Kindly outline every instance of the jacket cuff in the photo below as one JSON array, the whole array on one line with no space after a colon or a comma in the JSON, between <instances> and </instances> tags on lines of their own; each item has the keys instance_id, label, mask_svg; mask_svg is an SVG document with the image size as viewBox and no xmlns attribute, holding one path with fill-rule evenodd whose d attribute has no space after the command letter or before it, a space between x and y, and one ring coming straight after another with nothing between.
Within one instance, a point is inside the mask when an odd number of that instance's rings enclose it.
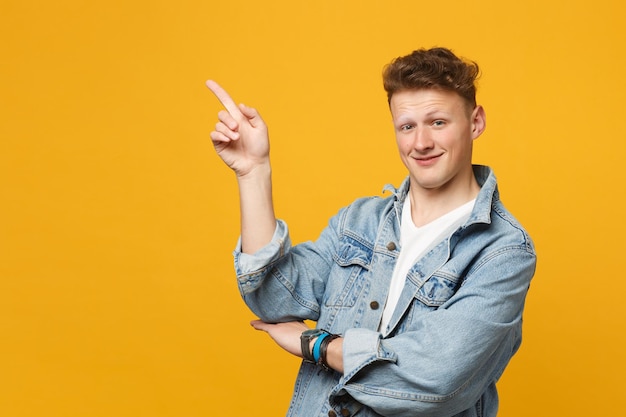
<instances>
[{"instance_id":1,"label":"jacket cuff","mask_svg":"<svg viewBox=\"0 0 626 417\"><path fill-rule=\"evenodd\" d=\"M238 277L254 274L276 261L279 258L290 248L291 244L286 223L278 218L275 231L271 241L266 245L253 254L249 254L241 252L241 235L239 238L235 249L233 253L235 265L235 270Z\"/></svg>"},{"instance_id":2,"label":"jacket cuff","mask_svg":"<svg viewBox=\"0 0 626 417\"><path fill-rule=\"evenodd\" d=\"M376 361L386 361L395 362L398 356L393 352L385 350L381 344L382 337L381 333L366 329L360 328L353 328L346 331L343 342L343 359L344 375L343 380L345 384L364 367Z\"/></svg>"}]
</instances>

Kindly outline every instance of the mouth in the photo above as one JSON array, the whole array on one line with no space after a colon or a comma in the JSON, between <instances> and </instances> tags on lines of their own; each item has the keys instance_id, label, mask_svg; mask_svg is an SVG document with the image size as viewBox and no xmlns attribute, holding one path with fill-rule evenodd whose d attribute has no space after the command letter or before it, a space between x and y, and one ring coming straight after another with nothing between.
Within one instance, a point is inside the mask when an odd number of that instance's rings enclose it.
<instances>
[{"instance_id":1,"label":"mouth","mask_svg":"<svg viewBox=\"0 0 626 417\"><path fill-rule=\"evenodd\" d=\"M435 164L439 159L442 155L443 154L436 154L438 155L433 155L414 157L415 160L418 165L423 166L430 166Z\"/></svg>"}]
</instances>

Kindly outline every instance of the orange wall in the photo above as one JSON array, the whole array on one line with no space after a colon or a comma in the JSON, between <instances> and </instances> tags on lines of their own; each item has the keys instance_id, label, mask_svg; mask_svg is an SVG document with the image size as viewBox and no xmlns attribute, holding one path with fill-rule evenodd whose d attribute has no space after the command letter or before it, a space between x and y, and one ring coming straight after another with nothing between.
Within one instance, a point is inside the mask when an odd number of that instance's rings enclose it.
<instances>
[{"instance_id":1,"label":"orange wall","mask_svg":"<svg viewBox=\"0 0 626 417\"><path fill-rule=\"evenodd\" d=\"M332 213L359 195L378 194L385 182L399 183L405 174L396 152L380 76L383 64L418 47L447 46L479 62L483 71L478 99L487 108L488 129L476 144L476 162L492 165L500 180L502 199L535 237L540 262L527 304L524 345L501 382L502 417L625 415L626 365L624 358L625 331L623 214L625 138L626 6L618 0L501 2L335 1L60 1L50 2L2 0L0 14L0 415L9 417L140 416L148 417L233 415L278 416L285 412L298 362L247 325L252 316L240 300L234 280L231 255L238 233L237 195L233 176L215 155L208 137L220 106L203 84L208 77L220 81L237 99L259 108L270 126L277 212L290 223L295 241L315 238Z\"/></svg>"}]
</instances>

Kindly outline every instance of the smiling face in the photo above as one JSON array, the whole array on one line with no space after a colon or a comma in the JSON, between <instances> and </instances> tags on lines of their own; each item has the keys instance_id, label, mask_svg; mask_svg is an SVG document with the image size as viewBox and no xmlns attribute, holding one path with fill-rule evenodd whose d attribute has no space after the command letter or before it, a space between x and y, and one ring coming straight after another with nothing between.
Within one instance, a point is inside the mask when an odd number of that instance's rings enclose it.
<instances>
[{"instance_id":1,"label":"smiling face","mask_svg":"<svg viewBox=\"0 0 626 417\"><path fill-rule=\"evenodd\" d=\"M471 164L472 143L485 129L485 113L481 106L470 109L466 101L455 92L438 89L397 90L390 98L390 107L400 156L409 173L412 192L443 193L476 193L476 186Z\"/></svg>"}]
</instances>

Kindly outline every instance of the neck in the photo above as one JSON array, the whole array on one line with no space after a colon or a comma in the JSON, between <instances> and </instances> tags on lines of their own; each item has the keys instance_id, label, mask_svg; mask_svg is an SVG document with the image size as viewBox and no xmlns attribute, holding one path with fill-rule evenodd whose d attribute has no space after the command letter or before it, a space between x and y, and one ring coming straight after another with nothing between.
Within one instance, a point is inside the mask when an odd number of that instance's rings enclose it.
<instances>
[{"instance_id":1,"label":"neck","mask_svg":"<svg viewBox=\"0 0 626 417\"><path fill-rule=\"evenodd\" d=\"M470 201L476 198L480 190L480 187L473 174L468 180L460 184L448 185L442 188L430 189L415 187L411 184L407 198L411 198L411 215L415 226L420 227L431 222Z\"/></svg>"}]
</instances>

